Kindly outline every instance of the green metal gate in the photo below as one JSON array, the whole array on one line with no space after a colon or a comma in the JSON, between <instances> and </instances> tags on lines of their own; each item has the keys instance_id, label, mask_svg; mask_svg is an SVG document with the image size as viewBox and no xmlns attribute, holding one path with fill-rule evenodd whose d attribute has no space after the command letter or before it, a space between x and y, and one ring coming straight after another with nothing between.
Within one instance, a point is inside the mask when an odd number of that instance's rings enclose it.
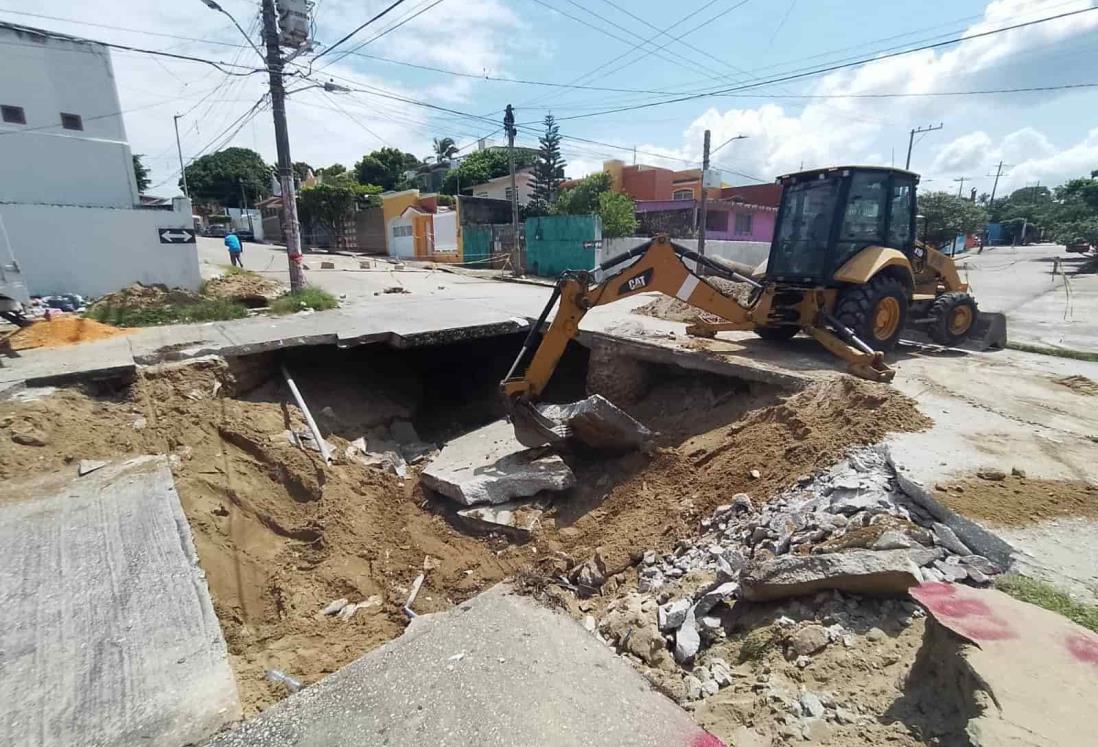
<instances>
[{"instance_id":1,"label":"green metal gate","mask_svg":"<svg viewBox=\"0 0 1098 747\"><path fill-rule=\"evenodd\" d=\"M525 223L526 249L525 265L527 273L548 277L555 277L565 270L589 270L594 268L597 247L601 244L602 236L601 219L596 215L545 216L528 219Z\"/></svg>"}]
</instances>

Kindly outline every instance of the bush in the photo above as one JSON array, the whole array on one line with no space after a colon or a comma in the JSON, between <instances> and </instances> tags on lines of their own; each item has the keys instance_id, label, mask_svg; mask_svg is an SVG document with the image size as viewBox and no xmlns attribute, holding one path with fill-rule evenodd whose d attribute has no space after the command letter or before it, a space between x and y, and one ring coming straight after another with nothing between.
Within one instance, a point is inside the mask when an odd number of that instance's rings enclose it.
<instances>
[{"instance_id":1,"label":"bush","mask_svg":"<svg viewBox=\"0 0 1098 747\"><path fill-rule=\"evenodd\" d=\"M141 327L180 323L193 323L237 319L247 317L247 310L244 305L227 299L204 299L192 303L139 308L106 304L97 304L85 315L89 318L118 327Z\"/></svg>"},{"instance_id":2,"label":"bush","mask_svg":"<svg viewBox=\"0 0 1098 747\"><path fill-rule=\"evenodd\" d=\"M289 314L309 309L319 311L337 308L339 304L337 299L331 294L321 289L310 286L302 290L285 294L271 303L270 312L274 314Z\"/></svg>"}]
</instances>

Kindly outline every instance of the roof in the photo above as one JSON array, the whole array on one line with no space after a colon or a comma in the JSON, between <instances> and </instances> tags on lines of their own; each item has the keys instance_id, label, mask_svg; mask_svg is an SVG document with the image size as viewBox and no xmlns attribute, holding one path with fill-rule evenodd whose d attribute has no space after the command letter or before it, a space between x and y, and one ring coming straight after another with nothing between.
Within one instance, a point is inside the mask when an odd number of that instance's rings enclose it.
<instances>
[{"instance_id":1,"label":"roof","mask_svg":"<svg viewBox=\"0 0 1098 747\"><path fill-rule=\"evenodd\" d=\"M778 183L795 182L800 182L832 175L836 175L840 172L847 170L870 171L895 173L913 176L918 181L919 175L908 170L884 166L854 165L846 165L844 166L833 166L791 173L777 177Z\"/></svg>"},{"instance_id":2,"label":"roof","mask_svg":"<svg viewBox=\"0 0 1098 747\"><path fill-rule=\"evenodd\" d=\"M496 183L502 180L509 180L510 176L508 173L502 176L492 178L474 185L470 188L473 189L482 185ZM515 171L516 178L525 175L532 177L533 167L523 167Z\"/></svg>"},{"instance_id":3,"label":"roof","mask_svg":"<svg viewBox=\"0 0 1098 747\"><path fill-rule=\"evenodd\" d=\"M55 39L77 43L101 46L105 46L102 42L80 37L73 36L49 30L25 26L8 22L0 21L0 28L10 30L17 33L30 35L40 37L44 39Z\"/></svg>"}]
</instances>

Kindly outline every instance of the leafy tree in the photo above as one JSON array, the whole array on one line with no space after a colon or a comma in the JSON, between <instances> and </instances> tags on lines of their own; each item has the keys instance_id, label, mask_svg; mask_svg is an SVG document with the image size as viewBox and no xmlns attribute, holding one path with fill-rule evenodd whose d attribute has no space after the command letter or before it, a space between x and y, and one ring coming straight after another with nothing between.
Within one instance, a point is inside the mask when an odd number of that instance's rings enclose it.
<instances>
[{"instance_id":1,"label":"leafy tree","mask_svg":"<svg viewBox=\"0 0 1098 747\"><path fill-rule=\"evenodd\" d=\"M347 168L338 162L327 167L322 167L318 168L313 172L317 175L315 176L328 178L335 177L347 173Z\"/></svg>"},{"instance_id":2,"label":"leafy tree","mask_svg":"<svg viewBox=\"0 0 1098 747\"><path fill-rule=\"evenodd\" d=\"M1072 179L1055 189L1055 194L1058 201L1070 205L1082 204L1091 212L1098 215L1098 177Z\"/></svg>"},{"instance_id":3,"label":"leafy tree","mask_svg":"<svg viewBox=\"0 0 1098 747\"><path fill-rule=\"evenodd\" d=\"M391 190L404 182L404 172L414 170L420 163L419 159L412 154L389 147L384 147L366 155L355 164L355 176L360 184L371 184L380 186L385 190Z\"/></svg>"},{"instance_id":4,"label":"leafy tree","mask_svg":"<svg viewBox=\"0 0 1098 747\"><path fill-rule=\"evenodd\" d=\"M510 173L507 148L494 147L476 151L463 159L460 164L447 173L440 191L446 194L458 194L458 188L466 189L472 186ZM533 166L537 151L528 148L515 148L514 153L516 170Z\"/></svg>"},{"instance_id":5,"label":"leafy tree","mask_svg":"<svg viewBox=\"0 0 1098 747\"><path fill-rule=\"evenodd\" d=\"M1084 242L1093 245L1098 245L1098 217L1084 220L1061 223L1056 226L1052 238L1057 243L1066 245L1080 242Z\"/></svg>"},{"instance_id":6,"label":"leafy tree","mask_svg":"<svg viewBox=\"0 0 1098 747\"><path fill-rule=\"evenodd\" d=\"M433 153L436 163L440 164L450 160L459 152L454 139L449 137L440 138L433 138Z\"/></svg>"},{"instance_id":7,"label":"leafy tree","mask_svg":"<svg viewBox=\"0 0 1098 747\"><path fill-rule=\"evenodd\" d=\"M577 215L597 213L600 207L599 198L601 194L610 190L612 185L610 174L604 172L600 172L586 176L573 187L563 190L558 197L553 207L554 214Z\"/></svg>"},{"instance_id":8,"label":"leafy tree","mask_svg":"<svg viewBox=\"0 0 1098 747\"><path fill-rule=\"evenodd\" d=\"M139 193L142 194L147 190L150 185L149 170L142 162L142 154L132 154L133 169Z\"/></svg>"},{"instance_id":9,"label":"leafy tree","mask_svg":"<svg viewBox=\"0 0 1098 747\"><path fill-rule=\"evenodd\" d=\"M259 154L247 148L232 147L201 157L185 168L187 181L192 197L199 201L210 202L231 207L240 207L241 189L242 184L250 202L270 194L271 167L265 163Z\"/></svg>"},{"instance_id":10,"label":"leafy tree","mask_svg":"<svg viewBox=\"0 0 1098 747\"><path fill-rule=\"evenodd\" d=\"M326 229L331 237L338 243L341 239L344 225L357 204L374 204L379 198L373 197L382 191L380 187L373 185L362 185L356 182L350 174L342 174L329 178L315 186L302 189L298 194L298 205L303 221L318 224Z\"/></svg>"},{"instance_id":11,"label":"leafy tree","mask_svg":"<svg viewBox=\"0 0 1098 747\"><path fill-rule=\"evenodd\" d=\"M598 196L599 207L598 211L602 224L602 234L604 238L613 238L631 236L635 234L637 227L634 202L626 195L610 191L605 191Z\"/></svg>"},{"instance_id":12,"label":"leafy tree","mask_svg":"<svg viewBox=\"0 0 1098 747\"><path fill-rule=\"evenodd\" d=\"M539 139L540 148L533 166L532 201L547 210L555 200L559 191L559 186L564 176L564 169L567 164L561 156L560 147L561 138L558 127L553 116L549 113L545 118L545 133Z\"/></svg>"},{"instance_id":13,"label":"leafy tree","mask_svg":"<svg viewBox=\"0 0 1098 747\"><path fill-rule=\"evenodd\" d=\"M987 211L981 206L949 192L939 191L918 194L918 211L925 217L926 229L926 240L937 247L952 240L959 234L972 233L982 230L987 220Z\"/></svg>"},{"instance_id":14,"label":"leafy tree","mask_svg":"<svg viewBox=\"0 0 1098 747\"><path fill-rule=\"evenodd\" d=\"M292 171L295 178L298 182L303 182L307 177L312 168L308 163L302 161L292 162Z\"/></svg>"}]
</instances>

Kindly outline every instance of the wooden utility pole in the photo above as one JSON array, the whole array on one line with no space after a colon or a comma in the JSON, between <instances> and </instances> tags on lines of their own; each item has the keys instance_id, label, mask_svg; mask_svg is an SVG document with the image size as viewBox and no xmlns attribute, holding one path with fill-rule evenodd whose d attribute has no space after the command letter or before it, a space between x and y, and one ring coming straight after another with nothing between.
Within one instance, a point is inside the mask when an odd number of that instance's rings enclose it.
<instances>
[{"instance_id":1,"label":"wooden utility pole","mask_svg":"<svg viewBox=\"0 0 1098 747\"><path fill-rule=\"evenodd\" d=\"M1004 165L1001 159L997 166L997 170L994 176L993 186L988 203L989 210L993 205L997 190L998 181L1002 174L1003 165Z\"/></svg>"},{"instance_id":2,"label":"wooden utility pole","mask_svg":"<svg viewBox=\"0 0 1098 747\"><path fill-rule=\"evenodd\" d=\"M959 199L962 197L963 187L965 182L968 178L963 176L962 177L953 179L954 182L959 182L959 186L957 195Z\"/></svg>"},{"instance_id":3,"label":"wooden utility pole","mask_svg":"<svg viewBox=\"0 0 1098 747\"><path fill-rule=\"evenodd\" d=\"M177 144L177 151L181 170L182 188L185 195L189 198L189 191L181 148L181 144L179 134L178 121L182 115L176 114L173 119Z\"/></svg>"},{"instance_id":4,"label":"wooden utility pole","mask_svg":"<svg viewBox=\"0 0 1098 747\"><path fill-rule=\"evenodd\" d=\"M263 35L267 54L266 60L269 73L269 85L276 142L277 162L284 222L283 229L286 243L291 291L299 291L305 288L306 282L303 267L296 199L285 107L285 91L283 83L283 60L280 52L274 0L262 0Z\"/></svg>"},{"instance_id":5,"label":"wooden utility pole","mask_svg":"<svg viewBox=\"0 0 1098 747\"><path fill-rule=\"evenodd\" d=\"M521 250L519 241L518 220L518 197L517 193L514 152L514 142L517 132L514 122L514 113L511 103L505 107L504 128L507 134L511 197L513 243L512 254L512 274L517 277L524 274L522 264Z\"/></svg>"},{"instance_id":6,"label":"wooden utility pole","mask_svg":"<svg viewBox=\"0 0 1098 747\"><path fill-rule=\"evenodd\" d=\"M905 170L910 170L911 159L915 135L921 133L934 131L943 129L943 122L936 126L932 126L915 128L910 131L909 140L909 144L905 166Z\"/></svg>"},{"instance_id":7,"label":"wooden utility pole","mask_svg":"<svg viewBox=\"0 0 1098 747\"><path fill-rule=\"evenodd\" d=\"M704 256L705 252L707 221L707 191L705 185L705 179L710 163L710 150L711 134L709 129L704 131L702 171L700 178L700 186L701 192L698 216L696 220L697 225L697 246L698 254ZM697 269L701 271L700 265Z\"/></svg>"}]
</instances>

